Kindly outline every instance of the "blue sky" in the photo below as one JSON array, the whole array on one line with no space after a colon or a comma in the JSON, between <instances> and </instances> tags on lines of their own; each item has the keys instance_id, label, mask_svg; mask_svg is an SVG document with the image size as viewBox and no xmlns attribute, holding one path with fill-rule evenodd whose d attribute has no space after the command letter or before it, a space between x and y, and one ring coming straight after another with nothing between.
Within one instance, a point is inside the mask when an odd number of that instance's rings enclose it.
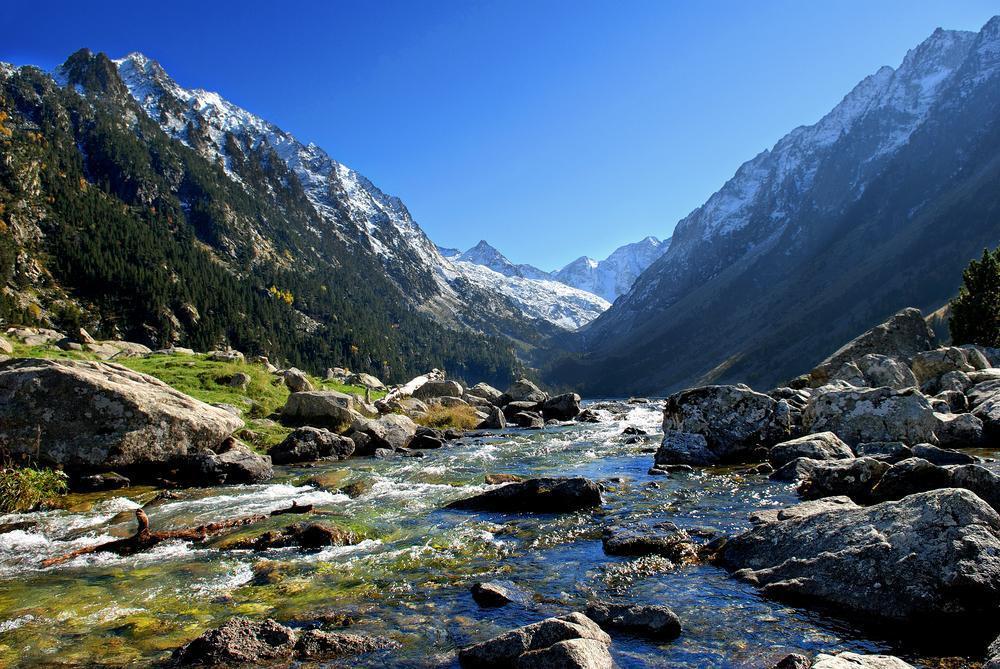
<instances>
[{"instance_id":1,"label":"blue sky","mask_svg":"<svg viewBox=\"0 0 1000 669\"><path fill-rule=\"evenodd\" d=\"M6 26L0 60L51 68L81 46L117 57L137 49L158 60L181 85L212 90L324 149L403 201L435 242L465 248L485 237L513 260L553 269L581 255L602 257L619 245L650 235L663 237L749 159L797 125L815 122L861 79L885 64L897 66L906 52L938 27L977 30L999 8L995 2L901 0L632 2L550 1L255 3L15 2L4 10Z\"/></svg>"}]
</instances>

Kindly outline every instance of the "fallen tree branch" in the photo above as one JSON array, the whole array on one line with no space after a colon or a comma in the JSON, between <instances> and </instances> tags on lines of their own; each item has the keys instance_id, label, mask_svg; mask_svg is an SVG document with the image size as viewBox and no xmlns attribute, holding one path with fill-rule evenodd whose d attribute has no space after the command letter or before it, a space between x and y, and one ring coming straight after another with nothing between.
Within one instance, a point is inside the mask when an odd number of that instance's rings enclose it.
<instances>
[{"instance_id":1,"label":"fallen tree branch","mask_svg":"<svg viewBox=\"0 0 1000 669\"><path fill-rule=\"evenodd\" d=\"M122 556L126 556L149 550L163 541L174 539L193 541L202 541L208 537L226 530L251 524L267 518L262 515L256 515L203 525L193 528L156 532L150 531L148 515L141 509L136 509L135 513L138 525L136 533L130 537L78 549L66 554L47 559L42 562L42 567L48 567L64 563L82 555L104 552L110 552Z\"/></svg>"}]
</instances>

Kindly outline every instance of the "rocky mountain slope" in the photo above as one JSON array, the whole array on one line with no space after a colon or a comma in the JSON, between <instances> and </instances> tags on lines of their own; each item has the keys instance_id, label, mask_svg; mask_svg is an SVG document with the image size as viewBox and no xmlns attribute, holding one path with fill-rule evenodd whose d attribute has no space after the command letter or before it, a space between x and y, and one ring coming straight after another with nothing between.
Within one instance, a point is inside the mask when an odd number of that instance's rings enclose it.
<instances>
[{"instance_id":1,"label":"rocky mountain slope","mask_svg":"<svg viewBox=\"0 0 1000 669\"><path fill-rule=\"evenodd\" d=\"M75 54L51 75L31 67L0 66L0 222L0 317L10 322L50 324L68 329L82 324L100 336L146 342L157 347L178 343L201 350L226 345L316 370L339 364L394 380L434 367L445 367L452 375L506 382L518 369L513 347L528 348L558 326L523 315L523 308L468 281L440 257L399 200L385 195L361 176L269 124L207 92L182 90L154 63L136 54L116 63L84 50Z\"/></svg>"},{"instance_id":2,"label":"rocky mountain slope","mask_svg":"<svg viewBox=\"0 0 1000 669\"><path fill-rule=\"evenodd\" d=\"M938 30L907 54L899 68L883 67L856 86L833 110L814 125L797 128L743 166L710 200L678 223L668 251L638 278L631 290L580 334L576 351L551 363L549 379L584 387L588 393L659 392L700 382L741 381L767 386L807 369L831 348L909 304L931 312L955 293L966 261L1000 242L1000 124L996 112L1000 103L1000 19L990 20L979 33Z\"/></svg>"}]
</instances>

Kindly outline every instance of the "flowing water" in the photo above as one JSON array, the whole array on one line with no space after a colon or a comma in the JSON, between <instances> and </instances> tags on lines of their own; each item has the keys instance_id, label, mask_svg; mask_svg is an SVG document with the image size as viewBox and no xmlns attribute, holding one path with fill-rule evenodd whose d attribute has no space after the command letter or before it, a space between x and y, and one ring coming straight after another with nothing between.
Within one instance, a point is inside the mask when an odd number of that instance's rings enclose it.
<instances>
[{"instance_id":1,"label":"flowing water","mask_svg":"<svg viewBox=\"0 0 1000 669\"><path fill-rule=\"evenodd\" d=\"M891 639L880 639L838 620L763 599L752 588L710 565L672 566L660 559L605 556L599 539L604 525L666 519L702 535L734 533L747 526L747 512L796 502L792 487L740 469L716 469L669 476L647 476L661 416L654 406L636 405L617 420L599 424L576 424L461 441L418 458L360 459L307 467L280 467L269 484L181 491L180 499L151 501L156 492L147 488L68 497L65 509L0 517L0 524L33 520L35 527L0 534L0 666L144 666L169 656L170 650L235 614L274 618L291 626L348 625L352 631L389 636L401 645L390 654L349 659L349 666L457 666L455 649L520 625L583 608L592 600L664 604L676 610L685 625L682 637L667 644L616 636L612 651L620 667L765 667L788 652L889 651L923 662ZM134 509L145 504L153 529L179 528L287 507L294 501L317 507L311 519L347 526L365 538L357 545L310 552L286 548L259 553L219 549L220 538L201 545L170 541L136 557L92 554L46 570L39 566L42 559L134 532ZM446 503L484 489L483 474L501 472L525 475L583 476L606 482L605 503L600 511L558 515L510 515L442 510ZM468 593L473 582L490 579L514 581L527 594L524 602L497 609L480 609ZM626 444L620 432L631 424L651 433L643 444ZM252 529L284 527L302 516L279 516ZM354 481L362 493L352 498L335 490Z\"/></svg>"}]
</instances>

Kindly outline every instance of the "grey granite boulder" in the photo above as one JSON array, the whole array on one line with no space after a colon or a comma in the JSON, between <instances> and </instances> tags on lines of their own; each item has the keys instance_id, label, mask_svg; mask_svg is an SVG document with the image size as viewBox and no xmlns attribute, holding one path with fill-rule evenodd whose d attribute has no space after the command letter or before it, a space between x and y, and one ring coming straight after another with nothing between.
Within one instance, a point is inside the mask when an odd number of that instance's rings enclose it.
<instances>
[{"instance_id":1,"label":"grey granite boulder","mask_svg":"<svg viewBox=\"0 0 1000 669\"><path fill-rule=\"evenodd\" d=\"M872 458L864 457L851 460L836 460L819 462L799 485L798 492L805 500L840 495L845 495L856 501L865 502L870 500L872 490L891 466L886 462Z\"/></svg>"},{"instance_id":2,"label":"grey granite boulder","mask_svg":"<svg viewBox=\"0 0 1000 669\"><path fill-rule=\"evenodd\" d=\"M802 457L817 460L851 459L855 457L853 452L834 432L819 432L777 444L770 449L768 456L768 460L773 467L779 468L797 458Z\"/></svg>"},{"instance_id":3,"label":"grey granite boulder","mask_svg":"<svg viewBox=\"0 0 1000 669\"><path fill-rule=\"evenodd\" d=\"M594 603L587 607L586 615L606 631L618 631L633 635L660 640L671 640L677 638L682 630L681 619L667 606L655 605Z\"/></svg>"},{"instance_id":4,"label":"grey granite boulder","mask_svg":"<svg viewBox=\"0 0 1000 669\"><path fill-rule=\"evenodd\" d=\"M349 425L360 415L356 410L356 403L352 396L338 391L326 390L324 391L313 391L295 392L290 395L281 411L281 422L290 425L307 425L339 429Z\"/></svg>"},{"instance_id":5,"label":"grey granite boulder","mask_svg":"<svg viewBox=\"0 0 1000 669\"><path fill-rule=\"evenodd\" d=\"M946 489L912 495L900 500L860 509L838 498L820 500L801 512L758 514L756 526L727 542L718 555L719 563L760 588L766 596L785 598L874 619L887 619L910 624L961 624L991 619L1000 604L1000 515L984 501L968 490Z\"/></svg>"},{"instance_id":6,"label":"grey granite boulder","mask_svg":"<svg viewBox=\"0 0 1000 669\"><path fill-rule=\"evenodd\" d=\"M129 468L154 468L188 454L215 449L232 433L244 425L240 418L179 392L157 379L113 363L71 360L15 359L0 364L0 449L14 456L27 455L45 465L84 470L104 471Z\"/></svg>"},{"instance_id":7,"label":"grey granite boulder","mask_svg":"<svg viewBox=\"0 0 1000 669\"><path fill-rule=\"evenodd\" d=\"M851 446L866 442L881 441L901 441L905 443L937 443L935 432L939 425L939 421L926 397L914 389L896 391L889 388L843 389L819 393L813 396L802 415L803 427L811 433L831 431Z\"/></svg>"},{"instance_id":8,"label":"grey granite boulder","mask_svg":"<svg viewBox=\"0 0 1000 669\"><path fill-rule=\"evenodd\" d=\"M280 443L272 447L269 452L272 462L279 465L314 461L325 458L331 458L341 460L350 456L355 451L355 444L350 438L339 435L323 428L304 426L296 429L291 433Z\"/></svg>"},{"instance_id":9,"label":"grey granite boulder","mask_svg":"<svg viewBox=\"0 0 1000 669\"><path fill-rule=\"evenodd\" d=\"M459 659L461 666L467 669L492 668L513 668L524 669L528 667L578 669L610 669L614 666L609 651L611 639L595 622L581 613L572 613L564 616L545 619L539 622L509 631L486 641L459 650Z\"/></svg>"},{"instance_id":10,"label":"grey granite boulder","mask_svg":"<svg viewBox=\"0 0 1000 669\"><path fill-rule=\"evenodd\" d=\"M757 448L769 446L789 438L791 431L791 418L788 403L754 391L743 385L698 386L667 397L664 407L663 427L665 434L681 433L696 434L704 437L706 449L703 457L717 463L748 459ZM704 464L692 461L687 464Z\"/></svg>"}]
</instances>

